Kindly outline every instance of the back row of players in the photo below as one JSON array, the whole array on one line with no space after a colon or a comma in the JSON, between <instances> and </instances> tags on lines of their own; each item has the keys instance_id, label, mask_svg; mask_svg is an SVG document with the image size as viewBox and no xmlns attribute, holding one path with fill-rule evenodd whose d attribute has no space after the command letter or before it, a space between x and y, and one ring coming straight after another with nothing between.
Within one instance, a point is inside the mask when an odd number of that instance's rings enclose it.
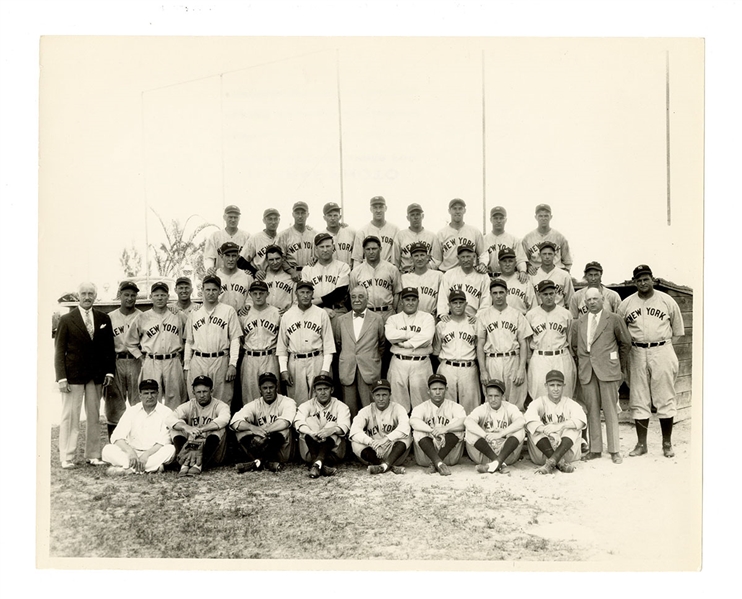
<instances>
[{"instance_id":1,"label":"back row of players","mask_svg":"<svg viewBox=\"0 0 742 599\"><path fill-rule=\"evenodd\" d=\"M481 402L483 386L491 379L504 381L504 398L523 412L527 395L534 399L546 395L545 374L553 369L563 373L566 396L575 397L576 371L572 354L577 349L576 318L590 311L597 314L620 312L616 351L607 358L631 381L631 410L637 424L638 443L632 455L645 453L650 400L655 400L662 426L664 455L671 455L670 434L675 413L673 384L678 364L669 339L684 332L679 310L671 297L651 289L652 271L644 265L635 270L634 279L648 278L650 287L621 302L617 294L601 285L602 266L593 261L584 268L588 287L575 294L567 270L571 264L567 240L549 226L551 211L547 205L536 206L539 227L521 242L504 231L506 211L498 206L490 211L494 230L486 236L463 222L465 203L457 199L450 201L451 224L436 236L422 228L422 208L415 203L408 207L409 230L400 231L384 220L386 204L382 197L371 198L372 222L356 233L340 225L340 208L331 202L323 207L328 229L318 233L306 228L307 205L299 201L293 206L294 225L278 235L279 215L273 208L264 211L265 230L251 237L238 229L240 210L232 205L225 209L226 228L210 237L204 258L208 273L203 282L203 307L191 302L192 286L186 277L176 280L177 303L168 307L169 289L165 283L155 283L151 290L153 310L141 313L133 307L138 289L131 281L120 284L122 307L111 314L115 335L117 381L105 406L111 430L123 412L126 398L136 403L138 380L157 380L166 405L175 408L187 399L186 390L197 376L213 379L214 395L236 409L260 395L258 375L269 372L285 383L287 394L300 405L310 398L314 377L334 373L352 416L371 403L371 387L383 375L389 378L394 398L408 413L427 398L428 378L435 370L447 378L446 396L471 413ZM605 408L616 400L617 383L611 400L602 404L606 417L609 452L620 461L616 412ZM590 455L601 453L599 400L592 421ZM586 299L591 288L597 294L592 309ZM240 381L237 403L232 401L235 379Z\"/></svg>"}]
</instances>

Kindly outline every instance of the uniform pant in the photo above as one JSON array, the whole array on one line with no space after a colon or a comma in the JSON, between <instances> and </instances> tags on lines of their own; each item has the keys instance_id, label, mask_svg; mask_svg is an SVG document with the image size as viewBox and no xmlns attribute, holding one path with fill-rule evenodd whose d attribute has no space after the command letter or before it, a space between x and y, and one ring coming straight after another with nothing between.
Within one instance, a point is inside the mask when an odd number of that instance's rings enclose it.
<instances>
[{"instance_id":1,"label":"uniform pant","mask_svg":"<svg viewBox=\"0 0 742 599\"><path fill-rule=\"evenodd\" d=\"M566 453L563 458L567 463L579 460L581 456L580 441L582 432L574 429L567 429L549 436L539 433L527 434L529 457L533 463L540 466L545 464L547 458L536 445L542 439L548 438L552 446L555 451L559 445L560 439L565 437L571 439L573 443L572 447Z\"/></svg>"},{"instance_id":2,"label":"uniform pant","mask_svg":"<svg viewBox=\"0 0 742 599\"><path fill-rule=\"evenodd\" d=\"M445 443L445 434L443 439L432 436L429 432L412 431L413 441L413 450L415 460L418 466L426 467L431 465L430 459L425 453L419 445L420 440L424 438L430 438L433 442L435 450L439 452ZM455 432L453 433L459 440L455 446L445 457L442 461L448 466L452 466L458 464L463 454L464 444L463 442L464 432Z\"/></svg>"},{"instance_id":3,"label":"uniform pant","mask_svg":"<svg viewBox=\"0 0 742 599\"><path fill-rule=\"evenodd\" d=\"M517 449L510 454L505 460L506 465L512 465L517 462L520 457L526 435L525 429L522 429L507 436L497 440L493 443L487 442L490 446L496 455L499 455L506 440L510 437L515 437L519 442ZM467 453L472 461L476 464L482 464L487 463L491 460L473 445L481 438L467 431L465 438L466 448Z\"/></svg>"},{"instance_id":4,"label":"uniform pant","mask_svg":"<svg viewBox=\"0 0 742 599\"><path fill-rule=\"evenodd\" d=\"M547 390L545 378L547 373L552 370L559 370L564 376L565 381L564 392L565 396L572 398L575 390L576 374L576 370L573 358L565 349L562 354L555 356L540 355L536 352L534 352L529 363L527 376L528 388L528 392L532 399L536 399L547 394Z\"/></svg>"},{"instance_id":5,"label":"uniform pant","mask_svg":"<svg viewBox=\"0 0 742 599\"><path fill-rule=\"evenodd\" d=\"M372 401L371 386L364 381L360 371L356 367L355 378L351 385L343 385L343 401L348 407L351 413L352 420L362 408L368 406Z\"/></svg>"},{"instance_id":6,"label":"uniform pant","mask_svg":"<svg viewBox=\"0 0 742 599\"><path fill-rule=\"evenodd\" d=\"M428 381L429 376L433 374L430 359L426 358L420 361L406 360L400 358L395 355L392 359L389 369L389 378L392 400L400 404L409 414L412 409L427 399Z\"/></svg>"},{"instance_id":7,"label":"uniform pant","mask_svg":"<svg viewBox=\"0 0 742 599\"><path fill-rule=\"evenodd\" d=\"M299 436L299 454L304 462L311 463L317 458L320 443L302 433ZM338 435L331 435L328 439L333 441L333 448L328 454L328 458L333 462L341 462L345 456L346 450L346 439Z\"/></svg>"},{"instance_id":8,"label":"uniform pant","mask_svg":"<svg viewBox=\"0 0 742 599\"><path fill-rule=\"evenodd\" d=\"M157 360L150 357L146 357L141 367L139 381L148 379L152 379L158 381L160 392L160 400L164 405L173 410L187 400L187 395L185 381L181 359L177 357L164 360Z\"/></svg>"},{"instance_id":9,"label":"uniform pant","mask_svg":"<svg viewBox=\"0 0 742 599\"><path fill-rule=\"evenodd\" d=\"M260 438L247 431L240 431L236 432L239 450L248 461L259 459L267 461L277 461L281 463L287 463L291 457L293 436L291 427L283 430L269 433L266 438Z\"/></svg>"},{"instance_id":10,"label":"uniform pant","mask_svg":"<svg viewBox=\"0 0 742 599\"><path fill-rule=\"evenodd\" d=\"M62 399L62 409L59 436L59 443L60 461L74 461L79 433L80 416L83 399L85 400L86 424L86 439L84 457L88 459L101 458L100 403L102 387L91 380L84 384L69 384L71 391L67 393L61 393Z\"/></svg>"},{"instance_id":11,"label":"uniform pant","mask_svg":"<svg viewBox=\"0 0 742 599\"><path fill-rule=\"evenodd\" d=\"M659 418L671 418L676 415L675 390L674 385L678 370L678 360L671 342L662 346L650 348L631 347L630 356L629 380L630 396L629 405L632 418L638 420L651 418L651 403L654 403Z\"/></svg>"},{"instance_id":12,"label":"uniform pant","mask_svg":"<svg viewBox=\"0 0 742 599\"><path fill-rule=\"evenodd\" d=\"M590 446L590 452L599 453L603 450L602 430L600 416L602 407L605 418L608 453L615 453L620 451L618 413L617 404L620 381L603 381L598 379L594 372L592 372L590 382L582 386L583 399L587 407L588 427Z\"/></svg>"},{"instance_id":13,"label":"uniform pant","mask_svg":"<svg viewBox=\"0 0 742 599\"><path fill-rule=\"evenodd\" d=\"M289 354L288 361L288 370L294 383L294 386L287 386L287 395L296 401L297 406L307 401L311 396L312 385L315 377L321 372L324 358L322 354L315 356L304 358L298 358L293 354Z\"/></svg>"},{"instance_id":14,"label":"uniform pant","mask_svg":"<svg viewBox=\"0 0 742 599\"><path fill-rule=\"evenodd\" d=\"M223 462L226 455L227 441L226 428L215 431L207 432L203 448L203 454L202 469L217 466ZM174 447L175 455L179 454L188 439L182 432L177 432L171 435Z\"/></svg>"},{"instance_id":15,"label":"uniform pant","mask_svg":"<svg viewBox=\"0 0 742 599\"><path fill-rule=\"evenodd\" d=\"M141 363L139 359L127 358L129 359L117 358L114 382L107 390L105 401L105 412L107 424L115 426L119 421L126 408L126 399L132 406L139 403L139 392L138 388Z\"/></svg>"},{"instance_id":16,"label":"uniform pant","mask_svg":"<svg viewBox=\"0 0 742 599\"><path fill-rule=\"evenodd\" d=\"M525 411L525 405L526 395L528 390L527 379L520 385L514 385L513 380L517 373L520 356L503 356L501 357L486 357L485 362L487 373L490 379L497 379L504 382L506 388L503 399L516 406L521 412ZM532 398L539 397L532 395Z\"/></svg>"},{"instance_id":17,"label":"uniform pant","mask_svg":"<svg viewBox=\"0 0 742 599\"><path fill-rule=\"evenodd\" d=\"M211 378L213 382L213 396L230 406L232 400L234 385L234 381L225 381L229 363L229 356L226 355L214 358L208 358L196 355L192 356L188 373L188 392L189 396L193 396L192 382L198 376L207 376Z\"/></svg>"},{"instance_id":18,"label":"uniform pant","mask_svg":"<svg viewBox=\"0 0 742 599\"><path fill-rule=\"evenodd\" d=\"M275 354L264 356L251 356L246 353L242 360L240 374L240 378L242 393L242 404L245 405L251 401L261 396L258 383L258 378L260 374L269 372L274 374L279 381L280 379L278 360Z\"/></svg>"},{"instance_id":19,"label":"uniform pant","mask_svg":"<svg viewBox=\"0 0 742 599\"><path fill-rule=\"evenodd\" d=\"M403 455L397 461L398 464L403 464L409 454L409 451L412 441L411 435L402 439L396 439L390 444L386 450L381 452L377 451L375 452L377 456L381 461L385 461L388 456L389 456L394 445L398 441L404 443L407 449ZM367 448L372 446L356 442L351 442L351 448L354 454L358 457L359 461L365 465L370 464L360 454Z\"/></svg>"},{"instance_id":20,"label":"uniform pant","mask_svg":"<svg viewBox=\"0 0 742 599\"><path fill-rule=\"evenodd\" d=\"M479 375L478 367L475 364L469 367L453 366L448 364L442 359L437 373L445 376L447 380L446 399L456 402L463 406L467 415L474 409L481 404L481 397Z\"/></svg>"},{"instance_id":21,"label":"uniform pant","mask_svg":"<svg viewBox=\"0 0 742 599\"><path fill-rule=\"evenodd\" d=\"M145 465L145 472L154 472L162 465L170 463L173 459L175 455L175 447L171 444L163 446L157 451L149 457ZM125 468L129 468L129 455L122 449L114 444L106 444L102 450L102 460L114 466L119 466ZM139 457L145 451L135 450Z\"/></svg>"}]
</instances>

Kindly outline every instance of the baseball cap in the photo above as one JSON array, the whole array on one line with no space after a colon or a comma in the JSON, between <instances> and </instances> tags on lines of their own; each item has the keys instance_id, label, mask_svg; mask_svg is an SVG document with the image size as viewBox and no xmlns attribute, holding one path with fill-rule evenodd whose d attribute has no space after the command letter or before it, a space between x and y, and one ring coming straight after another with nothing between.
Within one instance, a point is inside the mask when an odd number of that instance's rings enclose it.
<instances>
[{"instance_id":1,"label":"baseball cap","mask_svg":"<svg viewBox=\"0 0 742 599\"><path fill-rule=\"evenodd\" d=\"M413 287L406 287L401 290L400 295L400 299L410 296L418 297L419 299L419 293L417 288Z\"/></svg>"},{"instance_id":2,"label":"baseball cap","mask_svg":"<svg viewBox=\"0 0 742 599\"><path fill-rule=\"evenodd\" d=\"M155 390L155 391L159 390L159 385L157 381L152 379L143 379L139 384L139 391L150 390Z\"/></svg>"},{"instance_id":3,"label":"baseball cap","mask_svg":"<svg viewBox=\"0 0 742 599\"><path fill-rule=\"evenodd\" d=\"M295 202L292 208L292 212L298 209L303 209L308 212L308 205L306 202L300 201L296 201L298 202Z\"/></svg>"},{"instance_id":4,"label":"baseball cap","mask_svg":"<svg viewBox=\"0 0 742 599\"><path fill-rule=\"evenodd\" d=\"M458 300L462 300L466 301L467 298L465 292L459 289L454 289L449 292L448 299L449 303Z\"/></svg>"},{"instance_id":5,"label":"baseball cap","mask_svg":"<svg viewBox=\"0 0 742 599\"><path fill-rule=\"evenodd\" d=\"M235 205L228 205L224 210L224 214L234 214L241 215L241 212L239 208Z\"/></svg>"},{"instance_id":6,"label":"baseball cap","mask_svg":"<svg viewBox=\"0 0 742 599\"><path fill-rule=\"evenodd\" d=\"M153 283L151 287L151 293L153 293L157 290L160 289L164 290L167 293L169 293L169 287L166 282L160 281L156 281L158 282Z\"/></svg>"},{"instance_id":7,"label":"baseball cap","mask_svg":"<svg viewBox=\"0 0 742 599\"><path fill-rule=\"evenodd\" d=\"M341 209L339 205L337 203L333 202L329 202L324 205L323 210L323 214L325 215L333 211L340 211Z\"/></svg>"},{"instance_id":8,"label":"baseball cap","mask_svg":"<svg viewBox=\"0 0 742 599\"><path fill-rule=\"evenodd\" d=\"M370 206L372 206L376 204L379 204L386 205L386 201L384 197L382 196L375 196L371 198L370 202Z\"/></svg>"},{"instance_id":9,"label":"baseball cap","mask_svg":"<svg viewBox=\"0 0 742 599\"><path fill-rule=\"evenodd\" d=\"M499 278L496 278L491 280L490 285L490 290L494 288L495 287L500 287L506 290L508 289L507 284L505 281Z\"/></svg>"},{"instance_id":10,"label":"baseball cap","mask_svg":"<svg viewBox=\"0 0 742 599\"><path fill-rule=\"evenodd\" d=\"M295 287L296 291L297 291L302 288L306 288L310 289L314 292L314 286L312 282L304 280L300 280L302 281L297 282Z\"/></svg>"},{"instance_id":11,"label":"baseball cap","mask_svg":"<svg viewBox=\"0 0 742 599\"><path fill-rule=\"evenodd\" d=\"M501 260L505 258L515 258L515 251L511 248L504 248L498 251L498 260Z\"/></svg>"},{"instance_id":12,"label":"baseball cap","mask_svg":"<svg viewBox=\"0 0 742 599\"><path fill-rule=\"evenodd\" d=\"M233 242L229 241L222 244L219 249L220 254L225 254L231 252L240 252L240 246Z\"/></svg>"},{"instance_id":13,"label":"baseball cap","mask_svg":"<svg viewBox=\"0 0 742 599\"><path fill-rule=\"evenodd\" d=\"M263 281L257 280L252 283L251 284L249 288L249 292L260 290L267 292L269 292L269 288L268 285Z\"/></svg>"},{"instance_id":14,"label":"baseball cap","mask_svg":"<svg viewBox=\"0 0 742 599\"><path fill-rule=\"evenodd\" d=\"M536 214L541 211L546 211L551 214L552 212L551 207L547 204L538 204L535 209Z\"/></svg>"},{"instance_id":15,"label":"baseball cap","mask_svg":"<svg viewBox=\"0 0 742 599\"><path fill-rule=\"evenodd\" d=\"M283 255L283 250L280 246L274 244L267 246L265 249L265 253L266 257L269 253L279 253L282 257Z\"/></svg>"},{"instance_id":16,"label":"baseball cap","mask_svg":"<svg viewBox=\"0 0 742 599\"><path fill-rule=\"evenodd\" d=\"M411 255L417 252L423 252L427 254L429 251L428 245L424 242L418 241L411 244L409 251Z\"/></svg>"},{"instance_id":17,"label":"baseball cap","mask_svg":"<svg viewBox=\"0 0 742 599\"><path fill-rule=\"evenodd\" d=\"M320 233L315 236L314 241L315 247L324 241L325 241L329 239L332 240L333 238L331 234L327 232L322 232L324 233Z\"/></svg>"},{"instance_id":18,"label":"baseball cap","mask_svg":"<svg viewBox=\"0 0 742 599\"><path fill-rule=\"evenodd\" d=\"M214 275L206 275L203 279L202 283L202 287L209 283L215 284L217 287L221 288L222 283L220 278L218 276Z\"/></svg>"},{"instance_id":19,"label":"baseball cap","mask_svg":"<svg viewBox=\"0 0 742 599\"><path fill-rule=\"evenodd\" d=\"M555 253L557 249L556 246L553 242L546 240L548 241L544 241L539 244L539 252L546 248L551 248Z\"/></svg>"},{"instance_id":20,"label":"baseball cap","mask_svg":"<svg viewBox=\"0 0 742 599\"><path fill-rule=\"evenodd\" d=\"M423 210L421 206L417 203L411 203L407 208L407 214L409 215L410 213L418 211L419 212L423 212Z\"/></svg>"},{"instance_id":21,"label":"baseball cap","mask_svg":"<svg viewBox=\"0 0 742 599\"><path fill-rule=\"evenodd\" d=\"M258 380L259 385L261 385L265 382L272 382L277 385L278 381L276 375L271 372L264 372L259 375Z\"/></svg>"},{"instance_id":22,"label":"baseball cap","mask_svg":"<svg viewBox=\"0 0 742 599\"><path fill-rule=\"evenodd\" d=\"M499 214L503 216L507 216L507 212L505 208L501 206L496 206L492 208L490 212L490 216L492 216L496 214Z\"/></svg>"},{"instance_id":23,"label":"baseball cap","mask_svg":"<svg viewBox=\"0 0 742 599\"><path fill-rule=\"evenodd\" d=\"M269 208L265 210L264 209L263 218L265 218L270 215L274 214L280 217L280 214L278 210L274 208Z\"/></svg>"},{"instance_id":24,"label":"baseball cap","mask_svg":"<svg viewBox=\"0 0 742 599\"><path fill-rule=\"evenodd\" d=\"M590 270L596 270L602 273L603 269L601 265L596 261L592 261L588 263L587 263L585 267L584 272L586 273Z\"/></svg>"},{"instance_id":25,"label":"baseball cap","mask_svg":"<svg viewBox=\"0 0 742 599\"><path fill-rule=\"evenodd\" d=\"M466 203L462 199L458 198L453 198L449 203L449 209L453 207L453 206L457 204L461 204L462 206L466 207Z\"/></svg>"},{"instance_id":26,"label":"baseball cap","mask_svg":"<svg viewBox=\"0 0 742 599\"><path fill-rule=\"evenodd\" d=\"M209 376L202 375L195 377L192 383L193 387L201 385L208 386L209 388L213 388L213 380Z\"/></svg>"},{"instance_id":27,"label":"baseball cap","mask_svg":"<svg viewBox=\"0 0 742 599\"><path fill-rule=\"evenodd\" d=\"M441 374L432 374L428 379L428 386L430 386L434 383L442 383L447 386L447 380L445 376Z\"/></svg>"},{"instance_id":28,"label":"baseball cap","mask_svg":"<svg viewBox=\"0 0 742 599\"><path fill-rule=\"evenodd\" d=\"M537 290L540 293L546 290L547 289L556 289L556 285L553 281L549 280L544 280L540 282L539 282Z\"/></svg>"},{"instance_id":29,"label":"baseball cap","mask_svg":"<svg viewBox=\"0 0 742 599\"><path fill-rule=\"evenodd\" d=\"M546 375L546 383L555 381L559 382L564 383L564 376L562 372L557 370L550 370Z\"/></svg>"},{"instance_id":30,"label":"baseball cap","mask_svg":"<svg viewBox=\"0 0 742 599\"><path fill-rule=\"evenodd\" d=\"M654 276L651 269L647 264L643 264L636 267L633 271L633 279L635 279L642 274L649 274L649 276Z\"/></svg>"},{"instance_id":31,"label":"baseball cap","mask_svg":"<svg viewBox=\"0 0 742 599\"><path fill-rule=\"evenodd\" d=\"M319 374L314 378L313 382L312 387L315 387L321 384L327 385L332 388L334 384L332 377L328 375Z\"/></svg>"},{"instance_id":32,"label":"baseball cap","mask_svg":"<svg viewBox=\"0 0 742 599\"><path fill-rule=\"evenodd\" d=\"M181 276L176 279L176 286L182 284L192 285L192 283L189 277Z\"/></svg>"},{"instance_id":33,"label":"baseball cap","mask_svg":"<svg viewBox=\"0 0 742 599\"><path fill-rule=\"evenodd\" d=\"M391 391L391 386L388 380L384 379L380 379L375 381L372 387L372 393L376 392L377 390L384 389Z\"/></svg>"},{"instance_id":34,"label":"baseball cap","mask_svg":"<svg viewBox=\"0 0 742 599\"><path fill-rule=\"evenodd\" d=\"M119 291L130 290L132 290L139 293L139 289L136 284L132 281L122 281L119 286Z\"/></svg>"},{"instance_id":35,"label":"baseball cap","mask_svg":"<svg viewBox=\"0 0 742 599\"><path fill-rule=\"evenodd\" d=\"M381 247L381 243L378 237L371 235L367 236L363 241L362 246L364 249L368 242L376 242Z\"/></svg>"},{"instance_id":36,"label":"baseball cap","mask_svg":"<svg viewBox=\"0 0 742 599\"><path fill-rule=\"evenodd\" d=\"M467 243L463 243L457 247L457 255L460 254L465 251L475 252L475 247L472 245Z\"/></svg>"},{"instance_id":37,"label":"baseball cap","mask_svg":"<svg viewBox=\"0 0 742 599\"><path fill-rule=\"evenodd\" d=\"M504 394L506 390L505 384L502 380L496 379L490 379L484 384L485 388L495 387L499 389Z\"/></svg>"}]
</instances>

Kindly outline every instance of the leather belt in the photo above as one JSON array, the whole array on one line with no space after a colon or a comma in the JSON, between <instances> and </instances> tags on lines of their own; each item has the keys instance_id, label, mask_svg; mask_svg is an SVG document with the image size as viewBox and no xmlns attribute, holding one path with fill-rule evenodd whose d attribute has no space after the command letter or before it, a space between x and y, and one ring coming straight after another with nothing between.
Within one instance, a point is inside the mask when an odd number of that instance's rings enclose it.
<instances>
[{"instance_id":1,"label":"leather belt","mask_svg":"<svg viewBox=\"0 0 742 599\"><path fill-rule=\"evenodd\" d=\"M320 355L322 352L322 350L315 350L315 351L307 353L300 353L292 354L294 358L300 358L298 359L313 357Z\"/></svg>"},{"instance_id":2,"label":"leather belt","mask_svg":"<svg viewBox=\"0 0 742 599\"><path fill-rule=\"evenodd\" d=\"M554 351L547 350L543 351L541 350L537 350L536 354L547 356L556 356L560 355L564 352L564 348L559 350L552 350Z\"/></svg>"},{"instance_id":3,"label":"leather belt","mask_svg":"<svg viewBox=\"0 0 742 599\"><path fill-rule=\"evenodd\" d=\"M446 364L451 366L458 367L470 367L474 365L474 361L473 360L469 361L454 361L445 359L441 360Z\"/></svg>"},{"instance_id":4,"label":"leather belt","mask_svg":"<svg viewBox=\"0 0 742 599\"><path fill-rule=\"evenodd\" d=\"M201 352L197 350L193 350L193 355L200 357L210 358L214 358L223 356L227 354L227 350L221 350L223 351L209 353Z\"/></svg>"},{"instance_id":5,"label":"leather belt","mask_svg":"<svg viewBox=\"0 0 742 599\"><path fill-rule=\"evenodd\" d=\"M663 340L665 341L657 342L644 343L640 342L632 342L632 346L643 348L651 348L666 345L664 344L670 343L670 340Z\"/></svg>"},{"instance_id":6,"label":"leather belt","mask_svg":"<svg viewBox=\"0 0 742 599\"><path fill-rule=\"evenodd\" d=\"M273 355L275 352L274 348L270 350L258 351L253 351L247 350L245 351L245 355L249 356L258 357L270 355Z\"/></svg>"},{"instance_id":7,"label":"leather belt","mask_svg":"<svg viewBox=\"0 0 742 599\"><path fill-rule=\"evenodd\" d=\"M504 352L489 353L486 357L491 358L507 357L519 355L519 351L512 350L514 351Z\"/></svg>"},{"instance_id":8,"label":"leather belt","mask_svg":"<svg viewBox=\"0 0 742 599\"><path fill-rule=\"evenodd\" d=\"M119 359L137 359L131 353L127 352L117 352L116 354L116 358Z\"/></svg>"},{"instance_id":9,"label":"leather belt","mask_svg":"<svg viewBox=\"0 0 742 599\"><path fill-rule=\"evenodd\" d=\"M390 310L391 308L390 306L374 307L370 307L369 305L368 309L375 312L386 311Z\"/></svg>"},{"instance_id":10,"label":"leather belt","mask_svg":"<svg viewBox=\"0 0 742 599\"><path fill-rule=\"evenodd\" d=\"M179 355L177 351L173 353L167 354L153 354L149 353L145 354L147 358L158 360L162 360L171 359L176 357Z\"/></svg>"},{"instance_id":11,"label":"leather belt","mask_svg":"<svg viewBox=\"0 0 742 599\"><path fill-rule=\"evenodd\" d=\"M402 360L413 361L422 361L428 359L429 356L425 355L426 356L413 356L398 354L394 354L396 357Z\"/></svg>"}]
</instances>

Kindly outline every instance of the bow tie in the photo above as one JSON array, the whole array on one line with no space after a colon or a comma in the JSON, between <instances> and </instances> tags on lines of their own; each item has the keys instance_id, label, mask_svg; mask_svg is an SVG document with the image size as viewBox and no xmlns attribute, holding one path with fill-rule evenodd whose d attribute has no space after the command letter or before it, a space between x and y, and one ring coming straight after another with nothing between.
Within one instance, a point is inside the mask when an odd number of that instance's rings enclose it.
<instances>
[{"instance_id":1,"label":"bow tie","mask_svg":"<svg viewBox=\"0 0 742 599\"><path fill-rule=\"evenodd\" d=\"M358 313L354 312L353 314L353 318L359 318L363 319L364 317L364 313Z\"/></svg>"}]
</instances>

